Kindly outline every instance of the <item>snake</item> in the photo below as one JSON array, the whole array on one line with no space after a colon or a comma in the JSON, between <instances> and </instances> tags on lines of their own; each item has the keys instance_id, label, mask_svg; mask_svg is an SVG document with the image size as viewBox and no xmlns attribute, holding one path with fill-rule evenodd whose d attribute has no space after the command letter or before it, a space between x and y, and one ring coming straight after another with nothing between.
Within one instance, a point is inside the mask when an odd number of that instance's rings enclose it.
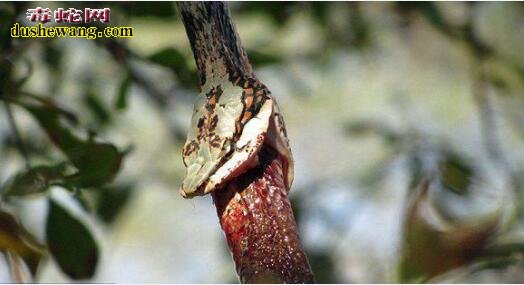
<instances>
[{"instance_id":1,"label":"snake","mask_svg":"<svg viewBox=\"0 0 524 285\"><path fill-rule=\"evenodd\" d=\"M179 192L185 199L204 195L221 189L232 180L258 165L258 154L262 147L270 147L279 153L285 162L283 167L284 181L289 192L293 178L293 168L294 164L283 116L274 97L266 86L258 80L254 73L246 52L242 47L239 37L229 14L229 10L223 2L179 2L178 6L194 56L199 76L199 93L196 98L186 140L182 152L186 173Z\"/></svg>"}]
</instances>

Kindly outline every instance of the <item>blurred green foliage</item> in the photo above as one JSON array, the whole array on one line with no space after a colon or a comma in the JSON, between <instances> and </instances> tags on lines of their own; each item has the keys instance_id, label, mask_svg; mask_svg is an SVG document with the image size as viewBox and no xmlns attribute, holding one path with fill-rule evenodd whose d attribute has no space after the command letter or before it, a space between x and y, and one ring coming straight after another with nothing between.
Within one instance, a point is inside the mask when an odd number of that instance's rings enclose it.
<instances>
[{"instance_id":1,"label":"blurred green foliage","mask_svg":"<svg viewBox=\"0 0 524 285\"><path fill-rule=\"evenodd\" d=\"M130 108L134 86L142 89L146 99L154 103L161 117L171 117L170 99L174 97L177 103L190 101L184 95L196 93L198 80L193 57L178 45L161 46L150 52L135 50L123 40L99 39L88 48L104 51L108 59L117 66L118 85L111 89L97 88L104 83L85 75L75 83L83 90L76 95L82 104L74 105L64 96L60 97L67 72L67 48L50 40L31 41L10 38L10 26L35 3L6 3L0 3L0 19L6 19L0 26L0 103L16 112L30 115L34 124L46 138L38 140L10 125L9 133L1 138L2 149L17 150L22 158L25 151L29 156L26 167L21 166L5 181L0 181L0 251L13 253L22 258L36 278L38 266L46 256L52 257L64 273L72 279L86 279L94 276L101 253L90 227L52 197L49 189L56 186L66 189L75 203L80 203L84 211L110 228L132 200L138 178L115 182L126 160L127 151L105 137L112 137L112 124ZM398 128L371 118L347 122L342 129L351 141L371 136L379 137L389 152L383 160L356 183L376 189L398 158L404 158L408 167L410 184L407 193L398 260L397 282L425 282L459 268L505 268L521 261L522 239L510 245L497 241L507 227L521 222L523 210L505 227L502 209L467 219L448 213L435 197L441 194L468 201L479 195L475 188L485 176L474 162L450 144L429 140L427 134L416 128ZM243 17L260 16L268 20L277 32L284 31L296 24L296 15L305 15L313 22L318 48L296 53L318 64L315 69L322 71L326 58L339 52L349 50L357 56L376 49L378 13L365 3L281 2L231 3L233 15ZM497 101L511 100L523 94L524 82L524 66L481 36L478 27L480 3L465 3L465 15L461 21L452 21L454 15L437 2L400 2L380 5L389 18L396 20L400 29L407 29L421 22L428 25L445 40L464 47L471 70L482 73L472 72L473 82L482 81L497 89ZM131 21L169 21L167 25L177 18L175 6L172 2L95 3L97 7L111 6L113 18L121 24ZM25 229L18 214L17 200L40 196L48 198L48 213L45 219L45 244L39 244L33 234ZM336 256L338 244L333 244L330 251L305 246L318 283L348 282ZM249 46L247 53L256 70L267 70L275 66L289 65L290 56L262 44ZM517 198L517 204L523 204L522 169L508 165L503 158L496 167L511 177L510 188ZM302 191L292 197L292 205L299 227L307 223L307 215L315 201ZM48 89L37 95L27 90L28 82L41 74L35 71L37 63L42 65L50 79ZM508 108L503 110L515 123L516 133L522 135L522 106L507 101ZM159 74L154 68L167 72L175 87L168 91L151 79ZM40 47L42 57L40 62L24 53L31 45ZM182 141L185 135L182 127L175 125L172 130L175 140ZM297 105L308 99L302 92L295 92ZM319 188L324 183L312 183L301 188ZM88 6L92 3L66 3L73 7ZM329 225L336 236L340 225ZM297 89L307 85L293 79ZM478 100L479 105L490 103L485 100ZM294 43L297 48L307 43ZM482 125L486 130L494 126Z\"/></svg>"}]
</instances>

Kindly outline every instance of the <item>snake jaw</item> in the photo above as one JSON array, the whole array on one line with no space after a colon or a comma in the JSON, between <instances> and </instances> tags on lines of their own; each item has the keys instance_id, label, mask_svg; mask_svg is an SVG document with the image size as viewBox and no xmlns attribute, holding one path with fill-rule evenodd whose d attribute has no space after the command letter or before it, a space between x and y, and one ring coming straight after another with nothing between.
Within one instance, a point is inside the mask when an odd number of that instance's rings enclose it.
<instances>
[{"instance_id":1,"label":"snake jaw","mask_svg":"<svg viewBox=\"0 0 524 285\"><path fill-rule=\"evenodd\" d=\"M294 162L290 146L284 121L277 103L273 100L273 108L269 123L268 132L266 136L265 143L271 147L275 150L281 155L283 159L283 163L284 181L288 191L290 190L294 177Z\"/></svg>"}]
</instances>

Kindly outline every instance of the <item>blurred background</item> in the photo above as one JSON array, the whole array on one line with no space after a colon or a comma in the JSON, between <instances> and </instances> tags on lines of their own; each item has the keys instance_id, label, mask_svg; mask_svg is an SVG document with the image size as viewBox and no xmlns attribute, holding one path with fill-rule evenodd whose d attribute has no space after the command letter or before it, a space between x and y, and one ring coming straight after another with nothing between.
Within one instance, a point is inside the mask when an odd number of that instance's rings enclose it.
<instances>
[{"instance_id":1,"label":"blurred background","mask_svg":"<svg viewBox=\"0 0 524 285\"><path fill-rule=\"evenodd\" d=\"M276 97L284 115L295 160L295 179L290 195L302 240L318 283L426 282L495 283L524 282L524 7L521 3L469 2L233 2L228 4L243 44L260 80L265 83ZM0 4L1 83L0 106L0 188L3 194L0 248L5 253L20 240L31 240L38 247L46 244L52 254L30 254L31 250L13 250L29 264L39 264L36 282L67 282L76 277L94 282L238 283L231 258L210 197L185 200L177 192L184 174L181 153L197 89L196 69L186 34L173 2L20 2ZM25 18L26 10L37 6L51 8L111 8L110 26L129 26L134 28L134 38L86 40L82 38L14 39L8 34L15 21L22 26L36 25ZM64 138L74 136L74 141L92 161L76 160ZM8 258L0 260L0 281L9 282ZM53 248L52 240L73 248L68 257ZM95 248L98 262L83 262L83 253ZM70 173L76 169L79 173L72 181ZM114 165L109 171L103 165Z\"/></svg>"}]
</instances>

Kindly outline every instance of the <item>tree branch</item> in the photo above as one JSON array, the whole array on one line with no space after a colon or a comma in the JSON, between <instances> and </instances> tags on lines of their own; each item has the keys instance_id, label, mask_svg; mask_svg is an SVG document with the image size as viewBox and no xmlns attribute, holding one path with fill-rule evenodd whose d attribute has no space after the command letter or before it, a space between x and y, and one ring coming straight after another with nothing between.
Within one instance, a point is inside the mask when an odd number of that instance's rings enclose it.
<instances>
[{"instance_id":1,"label":"tree branch","mask_svg":"<svg viewBox=\"0 0 524 285\"><path fill-rule=\"evenodd\" d=\"M200 79L200 85L203 86L209 77L214 77L219 78L224 76L236 74L237 76L254 77L253 70L246 53L242 46L234 25L230 17L229 11L224 3L216 1L216 2L177 2L193 52L197 66Z\"/></svg>"},{"instance_id":2,"label":"tree branch","mask_svg":"<svg viewBox=\"0 0 524 285\"><path fill-rule=\"evenodd\" d=\"M313 274L299 239L297 227L288 196L287 176L291 157L285 157L266 143L256 154L256 166L246 167L231 180L225 182L225 186L214 189L212 193L220 223L225 234L241 283L314 283ZM252 81L258 83L242 46L226 5L222 2L177 2L193 52L199 73L201 90L211 89L215 86L231 84L246 88L243 96L251 96L255 93L247 84ZM254 109L245 113L246 117L257 113ZM240 117L234 124L240 126L244 123ZM208 98L209 108L213 109L213 99ZM246 107L248 100L244 102L239 97L239 101ZM228 171L239 171L237 168ZM268 134L264 133L267 140Z\"/></svg>"},{"instance_id":3,"label":"tree branch","mask_svg":"<svg viewBox=\"0 0 524 285\"><path fill-rule=\"evenodd\" d=\"M283 179L283 162L281 157L274 151L266 146L259 154L260 165L231 182L225 189L213 193L213 197L222 228L225 233L241 282L246 283L313 283L314 279L306 256L299 240L297 228Z\"/></svg>"}]
</instances>

